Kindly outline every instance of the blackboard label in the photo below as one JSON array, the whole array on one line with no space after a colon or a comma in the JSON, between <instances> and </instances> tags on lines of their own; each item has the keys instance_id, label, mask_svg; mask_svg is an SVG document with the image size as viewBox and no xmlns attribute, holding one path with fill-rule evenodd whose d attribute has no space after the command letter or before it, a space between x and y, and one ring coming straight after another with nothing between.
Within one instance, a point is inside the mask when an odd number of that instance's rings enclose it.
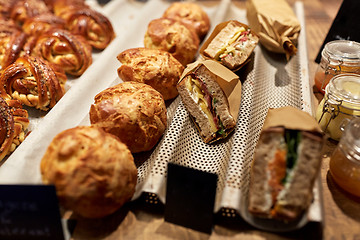
<instances>
[{"instance_id":1,"label":"blackboard label","mask_svg":"<svg viewBox=\"0 0 360 240\"><path fill-rule=\"evenodd\" d=\"M171 163L169 163L168 167L166 193L165 216L165 221L169 222L203 232L207 233L211 233L213 225L213 218L215 198L218 178L216 174L202 171L186 167Z\"/></svg>"},{"instance_id":2,"label":"blackboard label","mask_svg":"<svg viewBox=\"0 0 360 240\"><path fill-rule=\"evenodd\" d=\"M329 42L335 40L349 40L353 41L360 42L360 13L359 15L360 7L360 0L343 0L340 8L335 18L325 39L321 47L315 60L316 63L320 63L321 57L321 53L325 45Z\"/></svg>"},{"instance_id":3,"label":"blackboard label","mask_svg":"<svg viewBox=\"0 0 360 240\"><path fill-rule=\"evenodd\" d=\"M61 219L58 202L54 186L42 185L0 185L0 240L30 240L34 239L39 240L45 240L49 239L56 240L64 240L63 229L61 223Z\"/></svg>"}]
</instances>

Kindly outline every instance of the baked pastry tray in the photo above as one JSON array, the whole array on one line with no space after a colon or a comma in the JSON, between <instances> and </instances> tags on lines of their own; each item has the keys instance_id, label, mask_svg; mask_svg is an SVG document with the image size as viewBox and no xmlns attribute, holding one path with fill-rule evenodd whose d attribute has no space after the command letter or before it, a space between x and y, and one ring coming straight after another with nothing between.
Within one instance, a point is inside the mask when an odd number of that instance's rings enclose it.
<instances>
[{"instance_id":1,"label":"baked pastry tray","mask_svg":"<svg viewBox=\"0 0 360 240\"><path fill-rule=\"evenodd\" d=\"M298 53L287 62L285 55L270 53L260 45L257 46L251 60L238 74L242 83L242 100L235 132L225 141L212 145L204 144L179 97L167 103L168 117L168 127L158 145L151 151L134 155L138 170L138 183L133 200L138 198L142 193L152 194L165 204L167 163L172 162L195 169L218 174L218 181L214 213L226 209L232 213L239 214L249 223L259 228L274 231L286 231L302 227L309 221L322 222L322 211L318 183L314 189L314 200L309 210L300 221L292 224L284 224L274 221L263 221L251 218L246 209L246 201L252 157L259 134L268 109L290 105L313 114L313 106L308 75L307 52L303 3L295 2L294 10L302 26L298 44ZM145 2L140 1L114 0L103 6L93 0L88 1L89 5L106 15L112 23L117 36L104 51L93 54L94 62L80 78L68 80L66 94L49 113L30 111L30 128L31 132L22 144L5 160L0 168L0 184L41 184L40 161L47 147L54 136L63 130L80 125L90 125L88 111L95 95L104 89L122 81L117 74L117 69L120 65L116 57L121 51L135 47L143 47L143 39L148 24L152 19L159 18L171 2L152 0ZM230 0L220 1L197 1L210 16L212 29L220 22L234 19L247 24L246 11Z\"/></svg>"}]
</instances>

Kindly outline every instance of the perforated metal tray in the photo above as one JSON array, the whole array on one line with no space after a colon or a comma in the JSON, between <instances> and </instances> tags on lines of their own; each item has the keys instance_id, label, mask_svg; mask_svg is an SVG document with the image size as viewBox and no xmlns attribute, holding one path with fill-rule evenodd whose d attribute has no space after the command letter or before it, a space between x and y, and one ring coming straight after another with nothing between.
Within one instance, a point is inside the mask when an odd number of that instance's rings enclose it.
<instances>
[{"instance_id":1,"label":"perforated metal tray","mask_svg":"<svg viewBox=\"0 0 360 240\"><path fill-rule=\"evenodd\" d=\"M274 223L256 223L246 214L246 198L248 187L250 165L257 140L268 108L272 108L290 105L312 113L311 90L309 86L305 29L303 7L302 2L297 2L293 7L302 25L298 46L298 53L288 61L281 55L270 53L259 45L255 50L251 60L238 74L242 83L242 100L236 128L233 134L226 140L212 145L205 144L200 138L179 97L168 105L168 127L163 137L153 151L134 155L138 170L138 184L133 200L145 193L150 194L151 198L165 203L166 175L167 163L171 162L208 172L216 173L218 177L216 200L214 212L226 210L227 215L239 214L250 223L260 228L274 230L289 230L303 226L308 221L321 221L321 205L319 199L319 189L315 188L315 200L303 220L293 226ZM143 46L143 39L148 23L153 19L160 17L171 2L156 0L145 2L119 0L111 2L104 6L92 5L112 20L117 37L108 48L98 55L95 62L71 88L54 108L43 117L35 116L32 132L27 138L0 168L0 183L42 183L39 168L41 159L48 145L54 136L61 131L79 125L90 125L88 112L96 94L106 88L122 81L117 75L117 68L121 65L116 59L117 54L128 48ZM218 23L232 19L247 23L245 10L238 7L236 3L229 0L220 1L202 1L198 2L208 14L213 29Z\"/></svg>"}]
</instances>

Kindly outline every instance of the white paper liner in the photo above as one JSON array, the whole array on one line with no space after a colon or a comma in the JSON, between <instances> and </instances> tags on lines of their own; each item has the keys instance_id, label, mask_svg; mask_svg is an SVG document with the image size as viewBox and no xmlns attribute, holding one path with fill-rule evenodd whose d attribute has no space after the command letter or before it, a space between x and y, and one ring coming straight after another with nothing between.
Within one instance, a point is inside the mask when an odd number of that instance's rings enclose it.
<instances>
[{"instance_id":1,"label":"white paper liner","mask_svg":"<svg viewBox=\"0 0 360 240\"><path fill-rule=\"evenodd\" d=\"M163 137L153 151L134 155L138 170L138 183L133 199L138 198L143 192L154 193L165 204L166 170L168 161L205 171L216 173L219 177L214 213L223 208L234 209L247 221L256 226L247 216L244 201L248 186L250 165L255 146L268 108L290 105L313 114L313 106L308 76L307 55L303 4L298 1L295 5L295 11L302 25L298 46L298 53L287 62L285 56L270 53L259 45L256 49L252 61L241 70L240 78L243 83L242 100L237 126L233 135L227 140L214 145L208 145L203 143L191 121L179 97L168 104L168 127ZM0 167L0 184L41 184L40 161L47 147L54 136L63 130L80 125L90 125L88 113L95 95L104 89L122 81L117 75L117 69L120 65L116 58L121 51L135 47L143 47L143 39L148 24L152 19L159 18L170 3L158 0L143 2L116 0L102 7L93 2L91 6L104 13L112 22L117 36L111 44L102 52L94 54L94 62L80 78L71 80L71 85L65 95L53 109L43 117L39 117L39 113L32 113L31 126L32 133L25 140ZM233 19L247 23L245 10L239 8L229 0L220 1L202 1L198 2L209 15L212 27L209 34L218 23ZM293 228L301 227L307 220L322 222L322 214L319 187L315 187L315 201L311 206L305 220ZM270 224L256 227L265 229L277 227ZM281 225L277 230L292 230Z\"/></svg>"}]
</instances>

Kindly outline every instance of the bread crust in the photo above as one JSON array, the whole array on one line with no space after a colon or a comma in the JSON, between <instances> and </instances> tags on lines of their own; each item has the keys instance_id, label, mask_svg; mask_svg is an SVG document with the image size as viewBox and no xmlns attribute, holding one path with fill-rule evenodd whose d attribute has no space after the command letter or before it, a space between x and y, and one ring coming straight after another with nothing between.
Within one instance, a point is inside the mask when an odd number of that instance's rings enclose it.
<instances>
[{"instance_id":1,"label":"bread crust","mask_svg":"<svg viewBox=\"0 0 360 240\"><path fill-rule=\"evenodd\" d=\"M209 18L207 14L198 4L191 2L174 2L167 8L163 14L163 18L170 18L181 21L186 24L194 27L197 34L200 40L204 39L210 28L210 22Z\"/></svg>"},{"instance_id":2,"label":"bread crust","mask_svg":"<svg viewBox=\"0 0 360 240\"><path fill-rule=\"evenodd\" d=\"M272 200L270 187L268 183L271 177L268 168L269 164L275 157L275 152L284 145L284 133L285 129L280 127L266 129L262 131L254 154L254 158L251 170L251 176L249 192L249 203L248 208L249 212L258 217L271 218L278 219L284 221L293 221L299 219L303 213L307 210L313 198L313 187L321 165L321 151L323 143L322 138L315 133L311 132L301 131L301 140L297 148L297 160L290 174L287 178L287 182L283 185L283 189L279 192L275 201Z\"/></svg>"},{"instance_id":3,"label":"bread crust","mask_svg":"<svg viewBox=\"0 0 360 240\"><path fill-rule=\"evenodd\" d=\"M116 136L129 147L130 151L133 153L151 150L155 146L162 136L167 126L167 112L164 100L161 94L149 85L132 81L130 82L124 82L104 90L95 96L94 100L95 102L91 105L89 114L91 124L102 128L106 131Z\"/></svg>"},{"instance_id":4,"label":"bread crust","mask_svg":"<svg viewBox=\"0 0 360 240\"><path fill-rule=\"evenodd\" d=\"M86 218L100 218L113 213L130 200L134 193L137 180L137 171L132 154L126 146L116 137L107 133L100 128L93 126L80 126L60 132L52 141L48 147L41 161L41 169L42 179L45 184L55 184L57 195L61 204L65 207Z\"/></svg>"},{"instance_id":5,"label":"bread crust","mask_svg":"<svg viewBox=\"0 0 360 240\"><path fill-rule=\"evenodd\" d=\"M165 18L160 18L150 21L144 38L144 45L146 48L159 49L166 51L172 54L179 62L185 66L189 63L193 62L197 53L199 46L200 40L192 26L186 25L179 21L173 19Z\"/></svg>"},{"instance_id":6,"label":"bread crust","mask_svg":"<svg viewBox=\"0 0 360 240\"><path fill-rule=\"evenodd\" d=\"M211 93L212 97L216 99L216 103L213 103L213 107L215 108L218 115L224 127L226 132L224 136L218 136L217 133L212 131L209 122L208 118L197 102L193 99L192 94L187 88L185 82L189 75L184 78L179 82L177 87L180 95L185 106L187 110L192 117L199 131L200 135L205 143L209 143L226 137L234 128L236 124L236 120L230 113L229 104L227 99L223 91L219 85L216 81L217 76L213 73L208 70L204 65L201 65L193 71L193 72L200 80L204 82L207 87L208 91Z\"/></svg>"},{"instance_id":7,"label":"bread crust","mask_svg":"<svg viewBox=\"0 0 360 240\"><path fill-rule=\"evenodd\" d=\"M203 45L199 52L206 58L209 58L219 62L231 70L236 71L248 62L249 58L253 52L259 41L258 35L245 24L239 22L235 20L232 20L218 24L210 36ZM245 29L235 42L229 44L229 42L235 35L240 29ZM225 56L219 55L220 49L225 50L225 47L230 47L230 54L225 54Z\"/></svg>"},{"instance_id":8,"label":"bread crust","mask_svg":"<svg viewBox=\"0 0 360 240\"><path fill-rule=\"evenodd\" d=\"M148 84L161 93L164 99L167 100L175 98L178 94L176 86L184 69L183 65L169 53L165 51L157 49L141 48L131 48L133 49L128 49L118 54L117 58L122 64L118 69L118 74L121 79L125 81L134 81Z\"/></svg>"}]
</instances>

